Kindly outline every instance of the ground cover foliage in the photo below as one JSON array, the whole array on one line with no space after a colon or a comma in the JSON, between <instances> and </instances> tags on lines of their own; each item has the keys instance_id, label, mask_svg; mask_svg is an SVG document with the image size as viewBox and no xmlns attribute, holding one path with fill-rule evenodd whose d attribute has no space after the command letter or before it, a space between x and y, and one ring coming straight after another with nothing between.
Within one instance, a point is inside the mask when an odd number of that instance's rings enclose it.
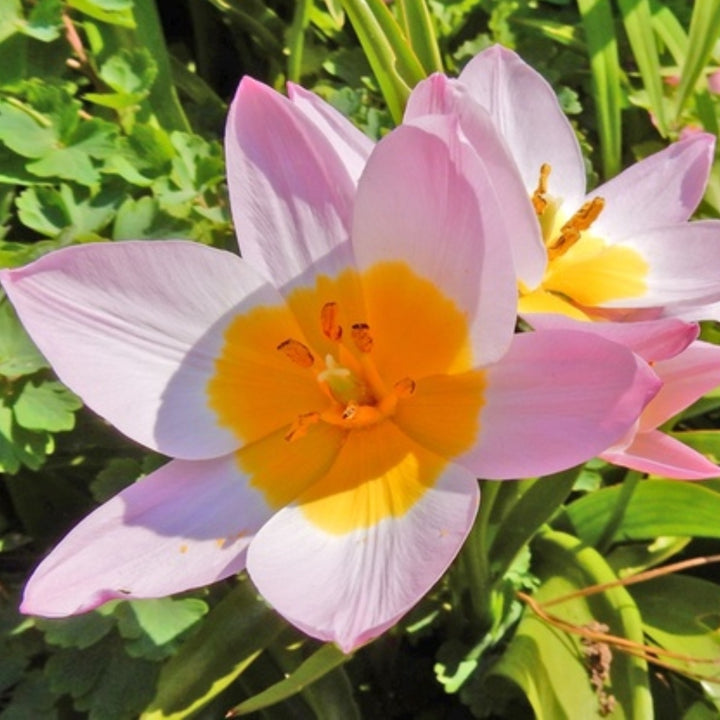
<instances>
[{"instance_id":1,"label":"ground cover foliage","mask_svg":"<svg viewBox=\"0 0 720 720\"><path fill-rule=\"evenodd\" d=\"M711 560L720 553L720 480L685 483L641 475L596 460L543 481L483 482L482 513L462 554L442 581L396 628L350 656L304 637L267 607L244 576L168 599L110 603L84 616L60 620L24 618L16 610L24 581L45 552L86 512L164 461L122 438L57 381L2 297L0 313L0 718L220 718L228 711L268 718L644 718L701 720L720 717L720 572ZM69 244L132 239L186 238L225 249L236 249L229 213L221 141L227 103L244 73L282 90L286 80L297 81L332 103L375 139L397 123L409 88L436 68L454 75L477 52L496 41L515 49L552 83L583 144L591 185L697 127L718 134L720 98L708 81L719 64L720 1L574 0L437 0L384 3L343 0L192 0L154 3L148 0L0 0L0 266L14 267ZM720 460L720 390L698 401L664 429L716 461ZM715 164L699 217L719 217L720 165ZM702 337L718 342L720 331L708 322Z\"/></svg>"}]
</instances>

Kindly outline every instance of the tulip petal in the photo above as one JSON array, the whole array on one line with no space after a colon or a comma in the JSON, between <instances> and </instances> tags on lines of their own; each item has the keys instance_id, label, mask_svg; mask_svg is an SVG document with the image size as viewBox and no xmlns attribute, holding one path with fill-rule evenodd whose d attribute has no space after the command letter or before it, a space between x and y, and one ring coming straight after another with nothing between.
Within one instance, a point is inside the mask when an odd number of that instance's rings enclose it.
<instances>
[{"instance_id":1,"label":"tulip petal","mask_svg":"<svg viewBox=\"0 0 720 720\"><path fill-rule=\"evenodd\" d=\"M538 313L528 316L527 320L537 330L556 330L561 329L587 332L624 345L649 363L674 357L687 348L697 337L699 330L698 325L671 318L623 323L617 322L580 322L562 315Z\"/></svg>"},{"instance_id":2,"label":"tulip petal","mask_svg":"<svg viewBox=\"0 0 720 720\"><path fill-rule=\"evenodd\" d=\"M248 552L248 570L259 591L288 620L307 633L322 640L335 641L345 653L370 640L395 623L433 586L458 552L476 515L479 497L477 481L467 470L446 463L391 430L387 440L392 449L406 448L398 464L387 465L387 443L363 442L356 432L350 436L327 480L272 517L255 537ZM327 485L343 484L338 493L329 494ZM386 471L375 475L377 467L386 467ZM408 506L408 497L416 497Z\"/></svg>"},{"instance_id":3,"label":"tulip petal","mask_svg":"<svg viewBox=\"0 0 720 720\"><path fill-rule=\"evenodd\" d=\"M238 448L240 440L220 425L209 403L207 387L224 343L224 331L234 315L259 305L284 305L281 296L237 256L185 241L149 242L100 243L71 247L45 256L26 267L1 272L0 279L28 331L52 365L60 378L94 410L131 438L166 455L188 459L214 458Z\"/></svg>"},{"instance_id":4,"label":"tulip petal","mask_svg":"<svg viewBox=\"0 0 720 720\"><path fill-rule=\"evenodd\" d=\"M675 303L688 304L710 303L720 299L720 220L705 220L658 228L626 238L622 242L609 246L608 252L626 247L638 255L648 264L644 281L645 289L643 294L584 304L595 304L605 307L625 307L629 308L663 306ZM624 271L623 266L612 270L607 266L606 270L622 275ZM581 277L576 273L576 282L581 283Z\"/></svg>"},{"instance_id":5,"label":"tulip petal","mask_svg":"<svg viewBox=\"0 0 720 720\"><path fill-rule=\"evenodd\" d=\"M714 155L714 137L706 133L698 133L682 141L676 142L665 149L631 165L619 175L594 190L588 197L602 196L605 201L604 209L592 226L593 233L612 243L650 229L687 221L697 207L704 193Z\"/></svg>"},{"instance_id":6,"label":"tulip petal","mask_svg":"<svg viewBox=\"0 0 720 720\"><path fill-rule=\"evenodd\" d=\"M659 426L690 405L708 392L720 386L720 347L706 342L696 341L676 356L654 363L653 368L663 383L661 390L648 405L642 415L640 426L640 431L652 429Z\"/></svg>"},{"instance_id":7,"label":"tulip petal","mask_svg":"<svg viewBox=\"0 0 720 720\"><path fill-rule=\"evenodd\" d=\"M559 330L547 330L516 335L510 349L500 362L485 369L485 404L481 411L478 441L472 450L456 460L479 475L491 479L504 479L549 474L587 460L621 439L637 419L643 408L660 387L658 379L645 363L624 347L588 333Z\"/></svg>"},{"instance_id":8,"label":"tulip petal","mask_svg":"<svg viewBox=\"0 0 720 720\"><path fill-rule=\"evenodd\" d=\"M325 137L326 123L315 125L315 116L263 84L244 77L229 111L225 138L228 180L234 222L242 255L280 289L297 285L306 271L333 273L352 264L348 242L355 183L344 160L347 145L343 142L338 150L333 146L335 134ZM322 263L321 267L312 269L316 263Z\"/></svg>"},{"instance_id":9,"label":"tulip petal","mask_svg":"<svg viewBox=\"0 0 720 720\"><path fill-rule=\"evenodd\" d=\"M411 125L400 126L378 143L358 186L353 232L353 245L360 270L377 264L398 261L406 263L417 275L430 281L468 318L475 364L484 364L502 355L513 334L517 302L517 289L509 245L499 228L505 227L491 182L472 148L461 139L456 122L451 116L424 116ZM365 299L370 315L379 315L387 310L382 307L373 308L373 294L367 293Z\"/></svg>"},{"instance_id":10,"label":"tulip petal","mask_svg":"<svg viewBox=\"0 0 720 720\"><path fill-rule=\"evenodd\" d=\"M497 45L478 53L466 66L458 78L476 101L487 110L513 153L529 194L537 187L541 165L547 162L551 167L548 189L549 195L570 207L579 207L585 192L585 170L581 151L573 129L563 112L553 89L544 78L513 52Z\"/></svg>"},{"instance_id":11,"label":"tulip petal","mask_svg":"<svg viewBox=\"0 0 720 720\"><path fill-rule=\"evenodd\" d=\"M374 147L374 142L350 122L345 116L315 94L293 83L288 83L287 89L289 99L324 135L341 158L349 175L356 184Z\"/></svg>"},{"instance_id":12,"label":"tulip petal","mask_svg":"<svg viewBox=\"0 0 720 720\"><path fill-rule=\"evenodd\" d=\"M148 598L160 597L213 582L241 571L245 565L246 550L252 536L272 512L257 491L250 488L233 455L206 461L173 461L124 490L80 522L38 567L26 586L21 612L51 617L59 617L86 612L111 599Z\"/></svg>"},{"instance_id":13,"label":"tulip petal","mask_svg":"<svg viewBox=\"0 0 720 720\"><path fill-rule=\"evenodd\" d=\"M600 457L608 462L639 471L681 480L696 480L720 476L720 468L696 451L679 441L659 431L637 433L630 445L621 450L603 452Z\"/></svg>"},{"instance_id":14,"label":"tulip petal","mask_svg":"<svg viewBox=\"0 0 720 720\"><path fill-rule=\"evenodd\" d=\"M406 109L404 122L409 122L428 114L454 115L458 118L462 131L475 149L488 177L491 177L498 204L513 211L502 214L505 225L504 234L511 246L518 278L528 287L534 287L541 281L547 260L537 216L529 200L529 196L512 155L499 134L487 112L471 98L465 86L440 74L434 74L417 85L412 92Z\"/></svg>"}]
</instances>

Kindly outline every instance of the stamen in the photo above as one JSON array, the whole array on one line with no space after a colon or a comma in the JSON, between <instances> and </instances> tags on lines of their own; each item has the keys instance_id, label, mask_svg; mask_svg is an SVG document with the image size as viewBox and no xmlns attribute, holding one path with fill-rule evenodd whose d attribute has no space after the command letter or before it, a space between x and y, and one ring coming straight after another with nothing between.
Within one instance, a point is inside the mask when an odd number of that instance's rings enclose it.
<instances>
[{"instance_id":1,"label":"stamen","mask_svg":"<svg viewBox=\"0 0 720 720\"><path fill-rule=\"evenodd\" d=\"M277 346L277 350L282 352L293 362L303 368L310 368L314 363L314 357L309 348L299 341L290 338L282 342Z\"/></svg>"},{"instance_id":2,"label":"stamen","mask_svg":"<svg viewBox=\"0 0 720 720\"><path fill-rule=\"evenodd\" d=\"M321 417L320 413L316 412L308 412L299 416L291 426L288 432L284 437L285 441L292 442L306 435L310 426L320 421Z\"/></svg>"},{"instance_id":3,"label":"stamen","mask_svg":"<svg viewBox=\"0 0 720 720\"><path fill-rule=\"evenodd\" d=\"M372 350L373 344L373 339L369 331L369 325L365 323L357 323L352 325L351 332L352 338L357 348L364 353L368 353Z\"/></svg>"},{"instance_id":4,"label":"stamen","mask_svg":"<svg viewBox=\"0 0 720 720\"><path fill-rule=\"evenodd\" d=\"M580 238L582 232L590 228L592 224L600 214L604 207L605 202L603 197L596 197L584 203L578 211L561 227L559 236L553 242L548 245L548 258L551 260L562 255L570 249Z\"/></svg>"},{"instance_id":5,"label":"stamen","mask_svg":"<svg viewBox=\"0 0 720 720\"><path fill-rule=\"evenodd\" d=\"M395 395L399 398L406 398L414 394L416 387L416 383L413 379L406 377L395 383L394 390Z\"/></svg>"},{"instance_id":6,"label":"stamen","mask_svg":"<svg viewBox=\"0 0 720 720\"><path fill-rule=\"evenodd\" d=\"M533 193L531 200L536 213L539 216L543 214L548 205L548 201L546 197L548 180L551 171L551 167L548 163L543 163L540 168L539 178L537 187Z\"/></svg>"},{"instance_id":7,"label":"stamen","mask_svg":"<svg viewBox=\"0 0 720 720\"><path fill-rule=\"evenodd\" d=\"M341 339L343 330L337 320L339 312L338 307L336 302L329 302L324 304L321 310L321 326L323 334L329 339L336 342Z\"/></svg>"},{"instance_id":8,"label":"stamen","mask_svg":"<svg viewBox=\"0 0 720 720\"><path fill-rule=\"evenodd\" d=\"M358 407L356 403L350 402L346 407L342 414L342 420L350 420L356 415L358 411Z\"/></svg>"}]
</instances>

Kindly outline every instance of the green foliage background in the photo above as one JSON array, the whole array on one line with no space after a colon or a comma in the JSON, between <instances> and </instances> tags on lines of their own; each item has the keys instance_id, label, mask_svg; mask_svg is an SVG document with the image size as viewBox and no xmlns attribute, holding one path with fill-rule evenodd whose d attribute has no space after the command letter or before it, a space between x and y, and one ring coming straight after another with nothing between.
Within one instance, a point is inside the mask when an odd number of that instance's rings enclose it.
<instances>
[{"instance_id":1,"label":"green foliage background","mask_svg":"<svg viewBox=\"0 0 720 720\"><path fill-rule=\"evenodd\" d=\"M270 718L479 718L556 720L594 717L702 720L720 717L720 573L710 564L680 575L667 575L625 587L616 581L670 562L720 555L720 479L691 484L644 477L596 461L548 479L483 484L483 509L466 548L447 576L399 626L351 657L300 636L263 603L245 577L171 599L110 603L87 615L65 620L23 619L16 610L24 580L44 554L87 511L164 461L120 437L56 380L2 297L0 314L0 720L223 717L228 710ZM375 139L397 123L410 87L433 69L455 73L478 51L497 41L516 49L552 83L583 144L592 184L696 127L718 134L720 103L705 81L719 64L720 1L638 0L426 0L185 0L0 0L0 266L20 266L48 251L75 243L180 237L236 251L229 215L221 141L226 107L242 74L250 74L282 91L286 79L304 84L338 108ZM665 428L716 460L720 459L720 391L700 401ZM588 634L601 622L618 638L676 654L637 656ZM719 217L720 166L716 162L700 215ZM594 651L610 651L609 675L597 688L590 684ZM611 588L551 606L552 599L604 582ZM520 591L545 604L545 617L532 609ZM708 324L703 337L717 342L718 330Z\"/></svg>"}]
</instances>

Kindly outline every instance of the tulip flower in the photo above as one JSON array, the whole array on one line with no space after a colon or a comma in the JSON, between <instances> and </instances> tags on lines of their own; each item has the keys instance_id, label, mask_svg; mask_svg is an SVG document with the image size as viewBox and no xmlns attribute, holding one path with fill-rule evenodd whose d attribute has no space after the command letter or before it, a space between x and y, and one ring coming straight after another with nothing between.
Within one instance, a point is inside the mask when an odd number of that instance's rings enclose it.
<instances>
[{"instance_id":1,"label":"tulip flower","mask_svg":"<svg viewBox=\"0 0 720 720\"><path fill-rule=\"evenodd\" d=\"M720 220L688 221L704 194L714 153L714 137L700 132L632 165L616 177L587 194L585 165L577 138L549 83L511 51L496 45L478 54L467 64L456 82L437 75L423 82L412 95L406 113L407 120L433 113L452 113L460 117L464 129L487 114L502 135L522 177L529 200L542 228L546 258L539 282L530 282L520 273L520 314L557 312L581 319L613 319L674 313L720 300ZM513 238L514 244L525 243L525 250L515 249L516 257L537 256L534 238ZM479 155L487 153L481 143L474 143Z\"/></svg>"},{"instance_id":2,"label":"tulip flower","mask_svg":"<svg viewBox=\"0 0 720 720\"><path fill-rule=\"evenodd\" d=\"M636 423L622 440L600 454L601 458L611 463L643 472L675 479L694 480L720 476L720 468L703 455L658 428L710 391L720 386L720 346L697 340L698 326L674 318L628 323L589 323L573 320L561 315L538 315L531 315L532 322L540 332L559 329L585 331L625 345L650 364L662 383L661 389L645 408Z\"/></svg>"},{"instance_id":3,"label":"tulip flower","mask_svg":"<svg viewBox=\"0 0 720 720\"><path fill-rule=\"evenodd\" d=\"M229 189L242 257L182 240L83 244L48 254L26 267L1 272L0 279L25 326L60 377L88 406L132 439L173 459L119 494L78 524L40 565L26 586L22 611L49 617L85 612L110 599L159 597L228 577L246 568L261 594L297 628L349 651L393 625L439 579L459 550L479 509L478 476L498 479L550 473L579 463L623 438L659 385L655 375L626 348L603 339L566 331L514 335L517 301L515 270L504 236L527 220L504 212L494 181L450 116L425 118L400 126L374 146L318 99L295 88L290 99L246 77L230 110L226 141ZM522 184L506 179L503 191L520 187L518 201L527 202Z\"/></svg>"}]
</instances>

